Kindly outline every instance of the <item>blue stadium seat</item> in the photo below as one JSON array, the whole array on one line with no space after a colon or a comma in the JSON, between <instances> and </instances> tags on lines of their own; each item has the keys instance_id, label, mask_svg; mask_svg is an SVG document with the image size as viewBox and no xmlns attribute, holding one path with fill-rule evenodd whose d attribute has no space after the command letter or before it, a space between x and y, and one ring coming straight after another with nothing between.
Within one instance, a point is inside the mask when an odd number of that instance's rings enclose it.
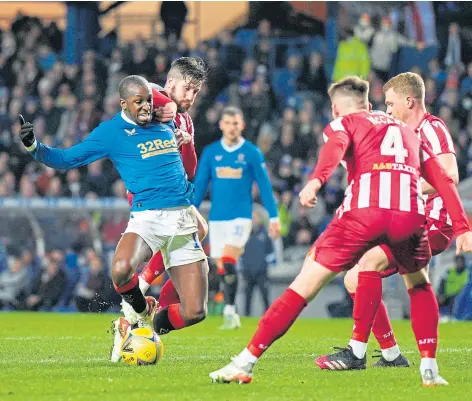
<instances>
[{"instance_id":1,"label":"blue stadium seat","mask_svg":"<svg viewBox=\"0 0 472 401\"><path fill-rule=\"evenodd\" d=\"M247 56L251 56L257 37L257 31L252 29L241 29L236 32L234 38L234 43L240 46L245 49Z\"/></svg>"},{"instance_id":2,"label":"blue stadium seat","mask_svg":"<svg viewBox=\"0 0 472 401\"><path fill-rule=\"evenodd\" d=\"M397 73L405 72L411 70L414 66L418 66L425 73L428 69L428 64L430 60L437 57L439 50L439 46L431 46L420 51L415 48L411 47L403 47L399 49L398 56Z\"/></svg>"},{"instance_id":3,"label":"blue stadium seat","mask_svg":"<svg viewBox=\"0 0 472 401\"><path fill-rule=\"evenodd\" d=\"M272 81L273 89L275 93L278 97L287 99L291 96L295 94L296 88L296 82L298 75L294 73L290 72L286 69L278 69L273 72L272 77Z\"/></svg>"},{"instance_id":4,"label":"blue stadium seat","mask_svg":"<svg viewBox=\"0 0 472 401\"><path fill-rule=\"evenodd\" d=\"M312 52L318 52L324 56L326 52L326 47L324 39L320 36L316 36L316 37L311 38L310 42L306 45L305 49L305 53L308 57Z\"/></svg>"}]
</instances>

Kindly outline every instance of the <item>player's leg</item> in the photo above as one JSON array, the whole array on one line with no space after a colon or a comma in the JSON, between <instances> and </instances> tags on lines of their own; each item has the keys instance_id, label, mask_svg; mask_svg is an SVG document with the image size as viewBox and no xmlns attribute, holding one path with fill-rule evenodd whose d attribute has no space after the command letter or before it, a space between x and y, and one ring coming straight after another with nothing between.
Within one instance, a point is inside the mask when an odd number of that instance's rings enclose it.
<instances>
[{"instance_id":1,"label":"player's leg","mask_svg":"<svg viewBox=\"0 0 472 401\"><path fill-rule=\"evenodd\" d=\"M154 329L159 334L166 334L171 331L176 330L199 323L206 317L208 292L208 280L207 269L205 265L206 261L202 261L189 264L171 267L168 271L171 279L179 295L180 302L165 306L159 310L154 319Z\"/></svg>"},{"instance_id":2,"label":"player's leg","mask_svg":"<svg viewBox=\"0 0 472 401\"><path fill-rule=\"evenodd\" d=\"M444 385L449 384L440 376L436 358L438 339L439 310L436 297L430 283L426 268L419 271L405 274L403 276L410 298L410 310L412 327L421 356L420 370L422 377L423 385L427 386Z\"/></svg>"},{"instance_id":3,"label":"player's leg","mask_svg":"<svg viewBox=\"0 0 472 401\"><path fill-rule=\"evenodd\" d=\"M192 234L178 235L171 238L162 250L164 259L168 273L178 293L180 302L168 305L162 308L160 308L154 319L154 328L158 334L163 334L195 324L203 320L206 315L208 292L208 268L206 258L196 233Z\"/></svg>"},{"instance_id":4,"label":"player's leg","mask_svg":"<svg viewBox=\"0 0 472 401\"><path fill-rule=\"evenodd\" d=\"M140 287L143 293L146 293L153 281L159 276L165 272L165 268L163 259L161 253L157 252L139 275ZM175 302L176 298L178 300L178 295L170 279L165 284L161 292L161 296L159 298L159 306L163 307ZM208 225L203 217L194 207L193 209L197 219L198 229L198 236L201 242L205 238L208 233Z\"/></svg>"},{"instance_id":5,"label":"player's leg","mask_svg":"<svg viewBox=\"0 0 472 401\"><path fill-rule=\"evenodd\" d=\"M152 251L150 247L141 236L134 232L128 232L123 235L118 244L114 256L112 264L112 279L116 289L122 297L133 309L139 316L144 316L148 309L145 298L140 289L138 277L135 271L138 266L145 261L150 259L152 255Z\"/></svg>"},{"instance_id":6,"label":"player's leg","mask_svg":"<svg viewBox=\"0 0 472 401\"><path fill-rule=\"evenodd\" d=\"M385 304L382 299L372 326L372 331L378 342L381 350L380 359L372 366L377 367L409 367L409 362L401 353L395 338L392 326L388 314ZM344 285L354 302L358 281L359 265L356 266L347 272L344 278ZM391 265L381 273L383 279L397 272L397 266Z\"/></svg>"},{"instance_id":7,"label":"player's leg","mask_svg":"<svg viewBox=\"0 0 472 401\"><path fill-rule=\"evenodd\" d=\"M223 252L223 256L220 263L223 267L223 277L225 307L223 311L224 323L221 329L232 329L240 327L240 319L236 312L236 297L238 289L239 280L236 268L238 260L244 249L232 245L225 245Z\"/></svg>"},{"instance_id":8,"label":"player's leg","mask_svg":"<svg viewBox=\"0 0 472 401\"><path fill-rule=\"evenodd\" d=\"M280 297L276 299L263 316L260 321L256 332L247 346L232 362L221 369L210 373L211 380L215 382L230 382L249 383L252 379L252 371L255 364L262 355L276 340L284 335L292 325L308 303L316 296L323 286L332 280L338 274L324 267L313 259L313 255L309 253L300 272L294 281Z\"/></svg>"},{"instance_id":9,"label":"player's leg","mask_svg":"<svg viewBox=\"0 0 472 401\"><path fill-rule=\"evenodd\" d=\"M237 262L242 253L251 233L252 225L252 221L249 219L238 218L231 221L225 222L224 226L225 234L225 240L220 264L223 268L223 277L224 289L225 307L223 312L224 322L222 329L232 329L241 327L240 318L236 310L236 297L238 289L238 277L236 269Z\"/></svg>"}]
</instances>

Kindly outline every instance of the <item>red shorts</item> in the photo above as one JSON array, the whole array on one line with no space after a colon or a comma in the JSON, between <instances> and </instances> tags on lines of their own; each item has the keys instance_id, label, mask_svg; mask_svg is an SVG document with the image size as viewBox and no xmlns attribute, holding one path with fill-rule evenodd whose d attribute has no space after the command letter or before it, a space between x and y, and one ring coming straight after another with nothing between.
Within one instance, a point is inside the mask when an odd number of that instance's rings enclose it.
<instances>
[{"instance_id":1,"label":"red shorts","mask_svg":"<svg viewBox=\"0 0 472 401\"><path fill-rule=\"evenodd\" d=\"M425 217L421 215L400 211L368 208L370 209L356 209L343 214L341 218L335 217L314 244L310 252L314 260L330 270L337 272L351 269L368 250L376 246L383 245L388 251L389 262L396 260L408 272L415 272L426 266L431 257L431 253L428 241Z\"/></svg>"},{"instance_id":2,"label":"red shorts","mask_svg":"<svg viewBox=\"0 0 472 401\"><path fill-rule=\"evenodd\" d=\"M454 236L453 227L447 224L447 223L432 219L427 219L428 239L432 255L433 256L437 255L443 252L450 247ZM398 264L395 260L391 262L388 268L381 273L383 278L388 277L399 272L401 273L402 269L400 269Z\"/></svg>"}]
</instances>

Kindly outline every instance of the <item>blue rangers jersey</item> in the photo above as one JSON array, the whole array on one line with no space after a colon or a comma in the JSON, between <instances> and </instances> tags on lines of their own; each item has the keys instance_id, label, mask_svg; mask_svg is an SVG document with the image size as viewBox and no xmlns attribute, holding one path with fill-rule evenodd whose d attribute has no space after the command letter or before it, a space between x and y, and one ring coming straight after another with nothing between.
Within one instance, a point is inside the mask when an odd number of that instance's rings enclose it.
<instances>
[{"instance_id":1,"label":"blue rangers jersey","mask_svg":"<svg viewBox=\"0 0 472 401\"><path fill-rule=\"evenodd\" d=\"M199 207L205 196L211 180L211 207L208 220L215 221L231 220L237 218L245 218L252 219L253 200L252 195L252 188L254 181L258 185L262 202L267 210L271 219L277 218L278 214L275 200L262 153L255 145L241 138L240 143L232 147L225 145L222 140L212 143L205 148L200 159L194 183L195 187L195 207Z\"/></svg>"},{"instance_id":2,"label":"blue rangers jersey","mask_svg":"<svg viewBox=\"0 0 472 401\"><path fill-rule=\"evenodd\" d=\"M188 182L176 141L173 123L164 124L155 122L151 122L145 126L138 126L122 112L116 115L111 120L103 122L88 135L84 141L64 150L52 148L38 142L36 148L30 152L35 159L48 166L57 169L69 169L83 166L105 157L109 158L114 164L128 190L134 194L132 211L142 211L152 209L162 209L188 206L193 203L193 184Z\"/></svg>"}]
</instances>

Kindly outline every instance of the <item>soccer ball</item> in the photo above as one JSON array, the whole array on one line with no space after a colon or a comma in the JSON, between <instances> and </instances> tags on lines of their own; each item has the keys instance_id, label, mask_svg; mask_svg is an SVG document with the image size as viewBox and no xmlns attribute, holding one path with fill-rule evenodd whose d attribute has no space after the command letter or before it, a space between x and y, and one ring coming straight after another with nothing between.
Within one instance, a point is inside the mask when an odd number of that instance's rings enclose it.
<instances>
[{"instance_id":1,"label":"soccer ball","mask_svg":"<svg viewBox=\"0 0 472 401\"><path fill-rule=\"evenodd\" d=\"M147 365L156 365L163 355L163 344L159 336L149 328L137 328L128 332L122 341L121 348L122 360L128 365L136 366Z\"/></svg>"}]
</instances>

